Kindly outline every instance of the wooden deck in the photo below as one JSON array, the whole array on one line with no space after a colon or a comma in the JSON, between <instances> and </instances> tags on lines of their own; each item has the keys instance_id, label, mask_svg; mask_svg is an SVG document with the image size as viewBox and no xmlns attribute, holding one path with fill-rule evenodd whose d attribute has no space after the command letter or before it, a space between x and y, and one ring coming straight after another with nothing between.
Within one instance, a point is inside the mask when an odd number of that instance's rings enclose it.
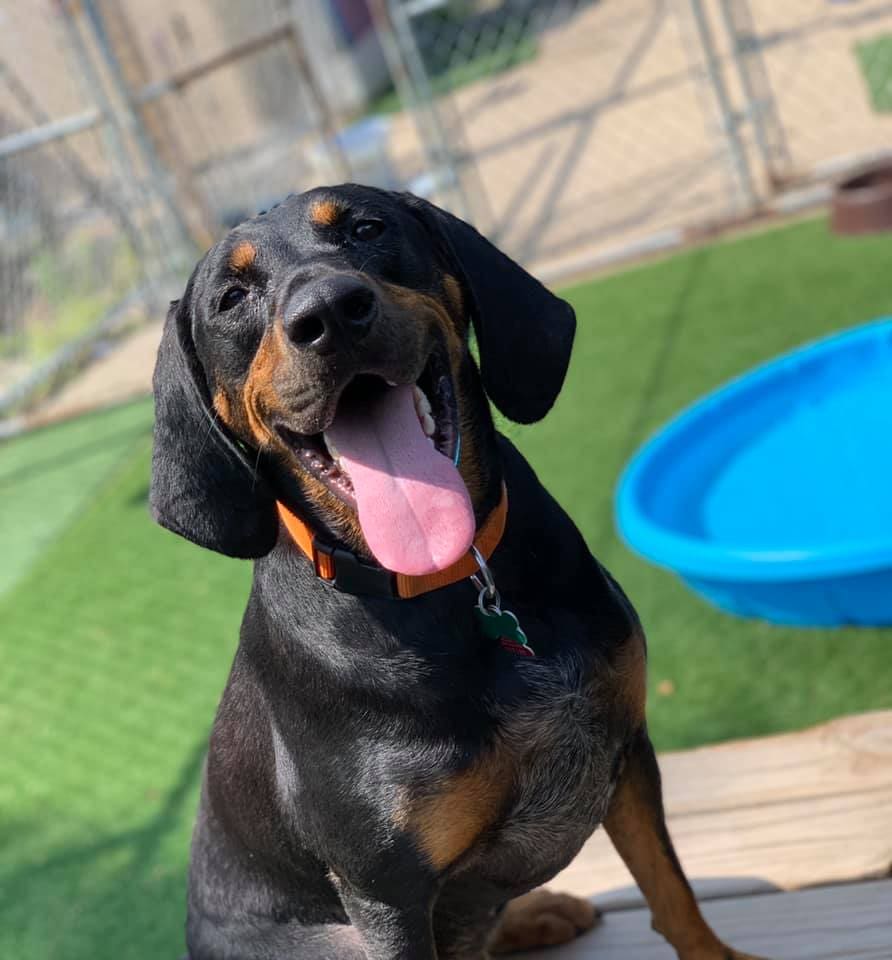
<instances>
[{"instance_id":1,"label":"wooden deck","mask_svg":"<svg viewBox=\"0 0 892 960\"><path fill-rule=\"evenodd\" d=\"M721 936L737 948L775 960L891 960L892 949L892 710L844 718L803 732L664 755L660 759L669 824L681 860L703 905L704 913ZM673 960L675 954L650 928L650 916L633 881L602 831L597 832L573 863L548 886L591 898L607 913L601 926L569 946L522 955L533 960Z\"/></svg>"}]
</instances>

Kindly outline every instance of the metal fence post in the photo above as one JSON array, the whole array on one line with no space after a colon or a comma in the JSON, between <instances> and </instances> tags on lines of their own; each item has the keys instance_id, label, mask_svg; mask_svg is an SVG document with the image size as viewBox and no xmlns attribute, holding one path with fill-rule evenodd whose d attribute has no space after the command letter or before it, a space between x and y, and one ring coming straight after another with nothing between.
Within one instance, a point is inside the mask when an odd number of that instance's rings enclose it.
<instances>
[{"instance_id":1,"label":"metal fence post","mask_svg":"<svg viewBox=\"0 0 892 960\"><path fill-rule=\"evenodd\" d=\"M88 16L92 23L96 38L124 105L133 118L145 155L167 172L170 192L176 200L178 219L185 224L189 235L200 248L210 245L220 230L221 225L200 191L196 188L184 149L167 115L165 102L139 103L135 93L149 80L149 70L125 4L122 0L84 0Z\"/></svg>"},{"instance_id":2,"label":"metal fence post","mask_svg":"<svg viewBox=\"0 0 892 960\"><path fill-rule=\"evenodd\" d=\"M732 52L743 92L747 100L747 109L753 124L756 142L772 188L780 187L790 172L791 160L783 127L778 116L774 96L759 45L748 0L718 0L724 23L730 39Z\"/></svg>"},{"instance_id":3,"label":"metal fence post","mask_svg":"<svg viewBox=\"0 0 892 960\"><path fill-rule=\"evenodd\" d=\"M441 187L444 173L448 179L446 187L454 199L455 212L467 220L471 218L471 205L462 184L456 159L451 149L423 61L415 40L411 25L398 0L370 0L369 4L379 40L395 86L400 97L409 108L420 128L422 145L435 179L435 188Z\"/></svg>"},{"instance_id":4,"label":"metal fence post","mask_svg":"<svg viewBox=\"0 0 892 960\"><path fill-rule=\"evenodd\" d=\"M723 76L721 64L711 26L702 0L688 0L704 59L706 72L709 79L718 113L733 177L747 206L756 207L758 200L745 147L739 135L738 120Z\"/></svg>"},{"instance_id":5,"label":"metal fence post","mask_svg":"<svg viewBox=\"0 0 892 960\"><path fill-rule=\"evenodd\" d=\"M313 119L320 136L321 146L336 177L344 181L351 179L351 171L349 161L342 147L338 134L337 120L329 104L325 93L318 83L305 49L301 33L301 16L299 0L292 0L289 7L289 15L291 22L291 29L288 34L287 41L298 77L302 83L316 115Z\"/></svg>"},{"instance_id":6,"label":"metal fence post","mask_svg":"<svg viewBox=\"0 0 892 960\"><path fill-rule=\"evenodd\" d=\"M63 165L88 199L98 207L105 209L118 224L136 253L144 252L143 238L133 221L126 204L122 204L119 199L104 192L99 181L82 162L76 151L71 148L64 137L55 132L50 142L54 142L57 153ZM9 64L0 61L0 78L12 97L31 120L41 129L52 132L54 126L60 128L60 124L54 124ZM108 134L106 143L111 155L116 177L120 178L122 170L126 169L122 161L121 145L117 137L117 131L105 129ZM93 129L101 123L106 128L110 126L108 116L99 111L95 111L96 119L83 129ZM29 149L35 140L21 136L22 150ZM15 155L8 145L1 155L5 157ZM145 262L147 258L143 257L141 262Z\"/></svg>"},{"instance_id":7,"label":"metal fence post","mask_svg":"<svg viewBox=\"0 0 892 960\"><path fill-rule=\"evenodd\" d=\"M121 204L114 200L110 205L129 243L139 258L141 273L151 277L156 260L155 256L145 256L146 248L145 238L133 218L133 210L147 207L147 200L143 190L133 181L131 166L118 122L81 35L69 4L64 3L59 6L61 23L68 49L76 61L82 86L96 105L103 121L102 131L108 158L125 203ZM76 178L91 199L101 206L101 192L81 163L75 151L69 151L64 139L60 144L62 150L69 154L69 165Z\"/></svg>"},{"instance_id":8,"label":"metal fence post","mask_svg":"<svg viewBox=\"0 0 892 960\"><path fill-rule=\"evenodd\" d=\"M105 94L97 75L97 95L106 100L110 114L121 127L129 132L165 209L169 223L177 240L177 245L185 250L193 245L189 226L170 193L165 173L158 160L151 143L141 125L113 52L107 45L101 16L93 0L81 0L86 22L105 64L109 78L114 86L118 102L117 108ZM85 54L84 61L89 63L89 55Z\"/></svg>"}]
</instances>

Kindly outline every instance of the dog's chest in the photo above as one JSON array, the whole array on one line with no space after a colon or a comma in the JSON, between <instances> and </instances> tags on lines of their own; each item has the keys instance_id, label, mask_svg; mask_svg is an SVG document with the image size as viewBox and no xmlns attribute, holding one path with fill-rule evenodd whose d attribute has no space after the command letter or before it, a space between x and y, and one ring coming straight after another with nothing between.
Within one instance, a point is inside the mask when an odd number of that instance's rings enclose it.
<instances>
[{"instance_id":1,"label":"dog's chest","mask_svg":"<svg viewBox=\"0 0 892 960\"><path fill-rule=\"evenodd\" d=\"M511 782L502 816L483 834L468 859L468 867L482 870L488 879L512 885L532 886L547 880L570 861L605 815L612 790L611 770L618 745L612 743L606 714L592 685L575 683L575 678L557 669L549 673L544 671L532 688L532 694L523 704L506 712L501 725L501 741L510 757Z\"/></svg>"}]
</instances>

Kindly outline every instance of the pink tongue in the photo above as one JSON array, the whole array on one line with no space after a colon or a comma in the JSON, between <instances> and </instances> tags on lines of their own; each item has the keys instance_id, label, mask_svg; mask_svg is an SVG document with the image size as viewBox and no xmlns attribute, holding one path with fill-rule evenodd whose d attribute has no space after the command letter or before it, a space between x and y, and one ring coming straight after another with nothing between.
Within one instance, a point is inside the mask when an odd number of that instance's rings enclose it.
<instances>
[{"instance_id":1,"label":"pink tongue","mask_svg":"<svg viewBox=\"0 0 892 960\"><path fill-rule=\"evenodd\" d=\"M390 388L363 410L340 413L326 433L339 451L342 467L350 477L356 496L359 520L365 538L377 561L390 570L410 575L423 575L444 569L466 554L474 538L475 522L470 499L459 472L449 459L436 451L423 432L416 413L411 385Z\"/></svg>"}]
</instances>

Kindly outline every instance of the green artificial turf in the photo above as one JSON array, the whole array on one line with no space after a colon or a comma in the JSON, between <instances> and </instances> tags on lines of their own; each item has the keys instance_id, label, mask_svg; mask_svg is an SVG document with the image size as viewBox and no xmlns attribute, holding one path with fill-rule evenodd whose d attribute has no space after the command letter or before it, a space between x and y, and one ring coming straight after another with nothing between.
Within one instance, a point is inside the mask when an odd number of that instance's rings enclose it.
<instances>
[{"instance_id":1,"label":"green artificial turf","mask_svg":"<svg viewBox=\"0 0 892 960\"><path fill-rule=\"evenodd\" d=\"M155 960L180 956L187 857L205 739L227 673L249 584L250 567L200 550L153 526L147 517L148 439L139 439L68 516L74 519L0 602L0 728L4 733L0 769L0 956L26 960ZM839 240L819 220L714 246L568 291L581 319L576 351L566 390L550 418L533 428L509 428L550 487L579 523L594 550L623 582L643 616L651 641L650 717L653 736L661 749L798 727L842 713L892 705L890 630L800 630L732 619L705 605L670 576L631 556L614 538L611 495L621 465L648 433L685 403L754 363L812 337L892 311L888 238ZM34 456L36 483L45 453Z\"/></svg>"},{"instance_id":2,"label":"green artificial turf","mask_svg":"<svg viewBox=\"0 0 892 960\"><path fill-rule=\"evenodd\" d=\"M120 459L151 431L152 409L150 400L142 400L31 432L0 444L0 525L3 547L0 557L0 597L21 578L44 547L52 542L96 492L96 486Z\"/></svg>"}]
</instances>

